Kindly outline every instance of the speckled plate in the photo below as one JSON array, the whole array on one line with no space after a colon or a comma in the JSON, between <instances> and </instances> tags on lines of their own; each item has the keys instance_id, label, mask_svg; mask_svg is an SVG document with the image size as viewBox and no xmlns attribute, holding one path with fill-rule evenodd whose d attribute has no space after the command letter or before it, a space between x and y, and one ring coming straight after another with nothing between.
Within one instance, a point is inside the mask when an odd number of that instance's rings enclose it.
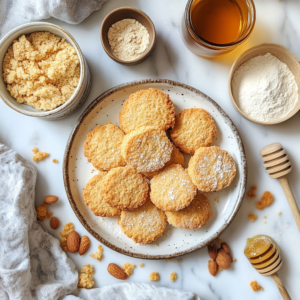
<instances>
[{"instance_id":1,"label":"speckled plate","mask_svg":"<svg viewBox=\"0 0 300 300\"><path fill-rule=\"evenodd\" d=\"M88 232L101 242L112 249L123 254L135 257L149 259L164 259L179 256L200 249L219 236L231 222L236 214L242 202L245 191L247 174L246 160L242 142L237 129L225 112L211 99L200 91L188 86L174 81L154 79L124 84L113 88L105 92L92 102L79 119L69 138L66 148L63 167L65 187L70 204L76 215ZM122 233L117 223L117 218L108 218L96 217L84 203L82 195L83 189L90 178L96 174L93 167L87 160L83 153L83 145L87 133L98 125L110 122L118 125L119 113L124 102L131 93L151 87L159 89L169 94L175 105L177 114L183 109L196 107L205 109L211 114L217 124L218 134L213 144L228 151L233 157L237 165L237 175L230 187L216 193L207 193L213 212L213 216L207 224L196 231L179 229L168 225L164 235L150 245L138 245ZM186 165L190 156L186 156Z\"/></svg>"}]
</instances>

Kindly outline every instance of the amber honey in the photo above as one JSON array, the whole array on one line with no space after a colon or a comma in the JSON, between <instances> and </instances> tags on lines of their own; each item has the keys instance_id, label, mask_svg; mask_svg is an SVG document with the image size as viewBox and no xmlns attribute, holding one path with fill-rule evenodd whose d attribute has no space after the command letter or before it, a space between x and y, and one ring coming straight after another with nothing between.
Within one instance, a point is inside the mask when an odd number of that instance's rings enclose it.
<instances>
[{"instance_id":1,"label":"amber honey","mask_svg":"<svg viewBox=\"0 0 300 300\"><path fill-rule=\"evenodd\" d=\"M244 0L197 0L192 3L190 14L192 26L199 37L210 43L222 45L232 43L237 41L244 29L246 22L247 24L248 9Z\"/></svg>"}]
</instances>

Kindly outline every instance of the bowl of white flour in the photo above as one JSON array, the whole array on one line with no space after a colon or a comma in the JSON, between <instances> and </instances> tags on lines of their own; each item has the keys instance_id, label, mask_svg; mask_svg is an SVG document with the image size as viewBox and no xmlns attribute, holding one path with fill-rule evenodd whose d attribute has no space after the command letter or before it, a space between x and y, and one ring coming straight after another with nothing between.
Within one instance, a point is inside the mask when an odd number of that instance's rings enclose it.
<instances>
[{"instance_id":1,"label":"bowl of white flour","mask_svg":"<svg viewBox=\"0 0 300 300\"><path fill-rule=\"evenodd\" d=\"M231 69L229 80L229 91L232 102L237 111L245 118L256 123L268 125L278 124L287 120L296 114L300 109L300 65L296 56L286 48L282 46L274 44L262 44L246 51L235 61Z\"/></svg>"}]
</instances>

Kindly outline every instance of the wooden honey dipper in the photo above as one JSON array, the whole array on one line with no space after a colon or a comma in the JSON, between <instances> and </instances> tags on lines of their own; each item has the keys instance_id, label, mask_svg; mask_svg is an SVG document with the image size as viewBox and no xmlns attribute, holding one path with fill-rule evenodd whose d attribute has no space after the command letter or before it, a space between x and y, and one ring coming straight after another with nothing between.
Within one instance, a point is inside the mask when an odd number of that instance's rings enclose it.
<instances>
[{"instance_id":1,"label":"wooden honey dipper","mask_svg":"<svg viewBox=\"0 0 300 300\"><path fill-rule=\"evenodd\" d=\"M282 259L280 254L280 250L276 243L273 239L268 236L264 235L258 235L252 238L248 238L244 253L252 265L261 275L266 276L272 276L272 277L282 296L284 300L289 300L291 299L280 278L277 272L282 266Z\"/></svg>"},{"instance_id":2,"label":"wooden honey dipper","mask_svg":"<svg viewBox=\"0 0 300 300\"><path fill-rule=\"evenodd\" d=\"M300 233L300 212L291 189L289 183L287 176L292 170L292 166L288 156L285 150L280 143L273 143L261 149L260 153L262 156L263 165L270 177L278 180L282 187L292 212L299 231Z\"/></svg>"}]
</instances>

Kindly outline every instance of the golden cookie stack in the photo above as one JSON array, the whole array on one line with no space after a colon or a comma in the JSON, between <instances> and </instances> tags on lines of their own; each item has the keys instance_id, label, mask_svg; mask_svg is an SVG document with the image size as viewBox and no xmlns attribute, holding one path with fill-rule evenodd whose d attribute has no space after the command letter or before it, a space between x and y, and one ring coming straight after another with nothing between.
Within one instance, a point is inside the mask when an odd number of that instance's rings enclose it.
<instances>
[{"instance_id":1,"label":"golden cookie stack","mask_svg":"<svg viewBox=\"0 0 300 300\"><path fill-rule=\"evenodd\" d=\"M236 175L236 165L230 154L226 151L211 145L217 133L215 122L208 112L203 109L197 108L185 109L176 116L174 105L168 94L153 88L131 94L124 104L119 115L120 128L113 124L109 123L97 127L87 135L84 145L84 153L87 158L99 172L89 181L84 189L83 197L85 202L96 216L109 217L119 217L118 223L125 235L137 243L148 244L163 235L167 222L175 227L195 230L206 224L212 216L212 211L208 199L202 192L219 191L230 185ZM186 170L184 167L184 154L192 155ZM169 131L170 141L166 131Z\"/></svg>"}]
</instances>

